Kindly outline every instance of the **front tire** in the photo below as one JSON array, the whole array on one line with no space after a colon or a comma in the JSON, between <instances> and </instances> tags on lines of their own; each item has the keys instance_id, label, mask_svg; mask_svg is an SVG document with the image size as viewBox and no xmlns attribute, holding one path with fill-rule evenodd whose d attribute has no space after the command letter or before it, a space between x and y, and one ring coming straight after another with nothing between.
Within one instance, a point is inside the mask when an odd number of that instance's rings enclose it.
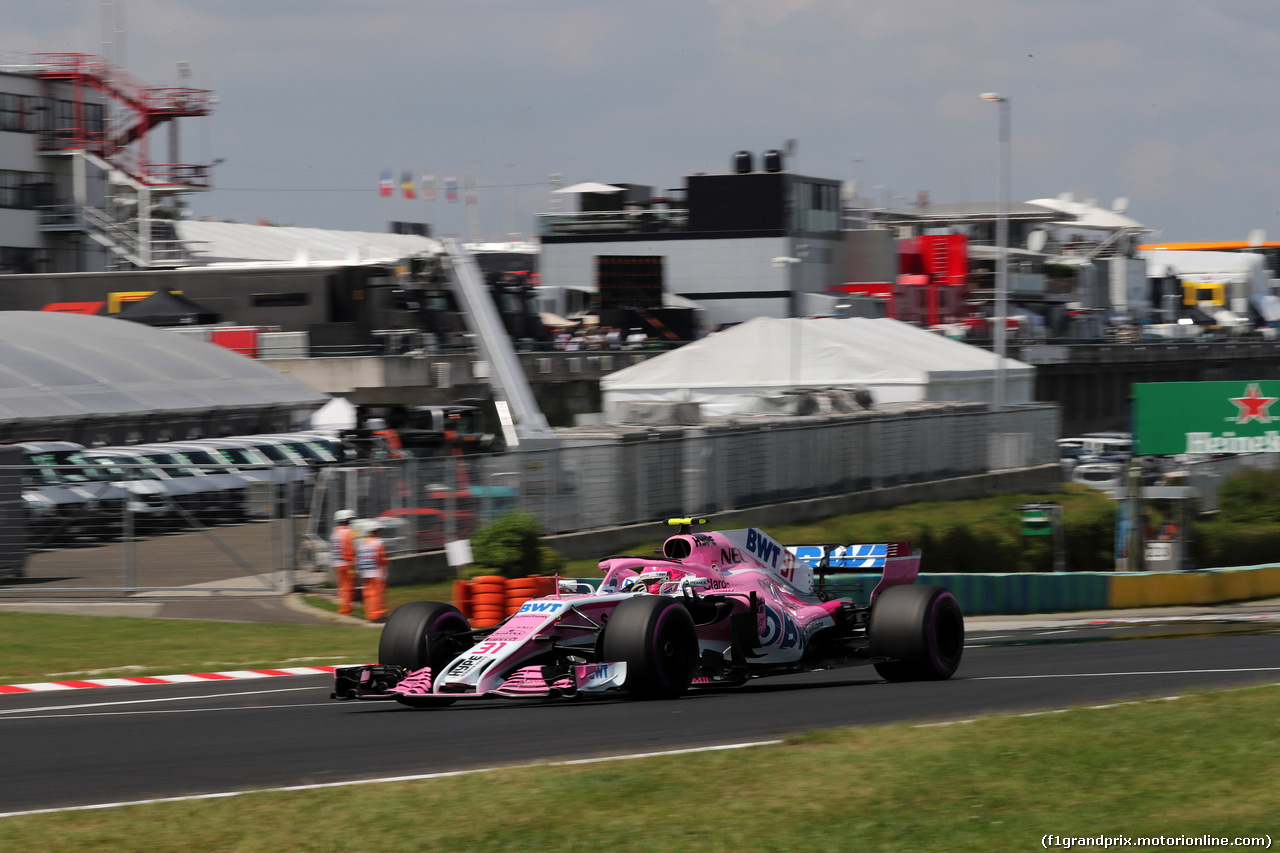
<instances>
[{"instance_id":1,"label":"front tire","mask_svg":"<svg viewBox=\"0 0 1280 853\"><path fill-rule=\"evenodd\" d=\"M397 607L383 628L379 641L378 658L380 664L400 666L411 672L429 666L435 674L461 652L458 635L471 631L465 616L453 605L440 602L413 602Z\"/></svg>"},{"instance_id":2,"label":"front tire","mask_svg":"<svg viewBox=\"0 0 1280 853\"><path fill-rule=\"evenodd\" d=\"M622 601L610 615L601 644L601 660L608 662L626 662L627 668L625 684L631 697L637 699L673 698L685 692L691 683L698 661L698 639L692 616L680 601L657 595L641 595Z\"/></svg>"},{"instance_id":3,"label":"front tire","mask_svg":"<svg viewBox=\"0 0 1280 853\"><path fill-rule=\"evenodd\" d=\"M470 626L465 616L453 605L439 602L412 602L396 609L388 620L380 636L378 657L379 663L400 666L410 672L429 666L434 679L469 643L460 636L470 631ZM397 695L396 702L414 708L442 707L454 704L456 699L450 697Z\"/></svg>"},{"instance_id":4,"label":"front tire","mask_svg":"<svg viewBox=\"0 0 1280 853\"><path fill-rule=\"evenodd\" d=\"M881 592L872 608L868 629L870 648L877 672L888 681L941 680L950 678L958 668L964 648L964 629L962 612L954 595L944 587L927 585L891 586Z\"/></svg>"}]
</instances>

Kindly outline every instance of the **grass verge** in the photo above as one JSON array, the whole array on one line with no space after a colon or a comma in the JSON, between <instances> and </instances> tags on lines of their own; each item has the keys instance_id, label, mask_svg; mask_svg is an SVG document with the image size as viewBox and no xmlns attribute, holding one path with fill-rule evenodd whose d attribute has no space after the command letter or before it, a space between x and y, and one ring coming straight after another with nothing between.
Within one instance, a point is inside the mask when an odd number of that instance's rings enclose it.
<instances>
[{"instance_id":1,"label":"grass verge","mask_svg":"<svg viewBox=\"0 0 1280 853\"><path fill-rule=\"evenodd\" d=\"M942 850L1025 851L1040 848L1042 836L1259 836L1279 833L1274 794L1280 785L1280 737L1275 726L1280 690L1276 685L1032 716L995 716L965 724L925 727L902 725L809 733L777 746L576 766L516 768L456 778L287 793L261 792L225 799L0 819L0 849L155 851L420 851L428 849L480 851L755 851Z\"/></svg>"},{"instance_id":2,"label":"grass verge","mask_svg":"<svg viewBox=\"0 0 1280 853\"><path fill-rule=\"evenodd\" d=\"M361 625L302 625L36 614L14 612L0 614L0 684L87 678L186 673L208 671L375 661L380 632ZM446 583L391 588L386 592L389 610L414 600L449 600L451 585ZM332 596L306 595L307 604L336 613L337 603ZM357 603L354 615L363 615Z\"/></svg>"},{"instance_id":3,"label":"grass verge","mask_svg":"<svg viewBox=\"0 0 1280 853\"><path fill-rule=\"evenodd\" d=\"M452 580L432 584L401 586L391 586L386 589L386 601L389 613L402 604L417 601L434 601L449 602L452 594ZM335 589L322 594L309 594L304 597L308 605L331 612L337 613L338 606ZM363 606L358 602L353 605L353 615L363 618Z\"/></svg>"},{"instance_id":4,"label":"grass verge","mask_svg":"<svg viewBox=\"0 0 1280 853\"><path fill-rule=\"evenodd\" d=\"M245 623L14 613L0 614L0 684L84 678L184 673L220 670L304 666L314 663L366 662L375 659L379 633L363 626Z\"/></svg>"}]
</instances>

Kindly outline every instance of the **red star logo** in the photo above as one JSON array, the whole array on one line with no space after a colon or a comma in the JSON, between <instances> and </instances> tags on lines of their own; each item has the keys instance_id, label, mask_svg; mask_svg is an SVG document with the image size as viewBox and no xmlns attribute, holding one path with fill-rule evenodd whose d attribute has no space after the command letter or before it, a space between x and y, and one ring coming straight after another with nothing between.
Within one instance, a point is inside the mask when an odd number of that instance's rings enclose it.
<instances>
[{"instance_id":1,"label":"red star logo","mask_svg":"<svg viewBox=\"0 0 1280 853\"><path fill-rule=\"evenodd\" d=\"M1248 385L1244 397L1229 398L1239 409L1235 420L1237 424L1244 424L1254 420L1266 424L1272 421L1268 408L1280 398L1263 396L1258 383L1252 383Z\"/></svg>"}]
</instances>

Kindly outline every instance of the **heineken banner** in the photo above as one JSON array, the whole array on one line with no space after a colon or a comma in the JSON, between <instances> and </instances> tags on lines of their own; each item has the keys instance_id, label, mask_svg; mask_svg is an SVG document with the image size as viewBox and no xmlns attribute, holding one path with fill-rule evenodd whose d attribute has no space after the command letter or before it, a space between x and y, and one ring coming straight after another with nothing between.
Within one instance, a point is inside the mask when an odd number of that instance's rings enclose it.
<instances>
[{"instance_id":1,"label":"heineken banner","mask_svg":"<svg viewBox=\"0 0 1280 853\"><path fill-rule=\"evenodd\" d=\"M1236 381L1228 382L1134 383L1134 453L1141 455L1204 454L1280 452L1280 381Z\"/></svg>"}]
</instances>

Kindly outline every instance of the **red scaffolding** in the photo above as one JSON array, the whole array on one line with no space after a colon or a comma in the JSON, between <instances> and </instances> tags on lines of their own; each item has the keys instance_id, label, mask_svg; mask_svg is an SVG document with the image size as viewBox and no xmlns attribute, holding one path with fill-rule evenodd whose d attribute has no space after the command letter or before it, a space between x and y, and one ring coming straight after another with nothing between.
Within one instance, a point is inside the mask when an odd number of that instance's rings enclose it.
<instances>
[{"instance_id":1,"label":"red scaffolding","mask_svg":"<svg viewBox=\"0 0 1280 853\"><path fill-rule=\"evenodd\" d=\"M210 113L213 102L211 90L182 87L148 87L124 70L95 55L75 53L42 53L34 55L35 75L43 79L69 82L72 90L73 122L71 126L48 129L40 132L41 150L86 150L101 157L142 184L158 189L208 188L209 182L208 165L149 162L148 134L153 128L177 118L202 116ZM99 91L121 107L111 122L104 121L101 127L90 127L86 118L85 87Z\"/></svg>"}]
</instances>

